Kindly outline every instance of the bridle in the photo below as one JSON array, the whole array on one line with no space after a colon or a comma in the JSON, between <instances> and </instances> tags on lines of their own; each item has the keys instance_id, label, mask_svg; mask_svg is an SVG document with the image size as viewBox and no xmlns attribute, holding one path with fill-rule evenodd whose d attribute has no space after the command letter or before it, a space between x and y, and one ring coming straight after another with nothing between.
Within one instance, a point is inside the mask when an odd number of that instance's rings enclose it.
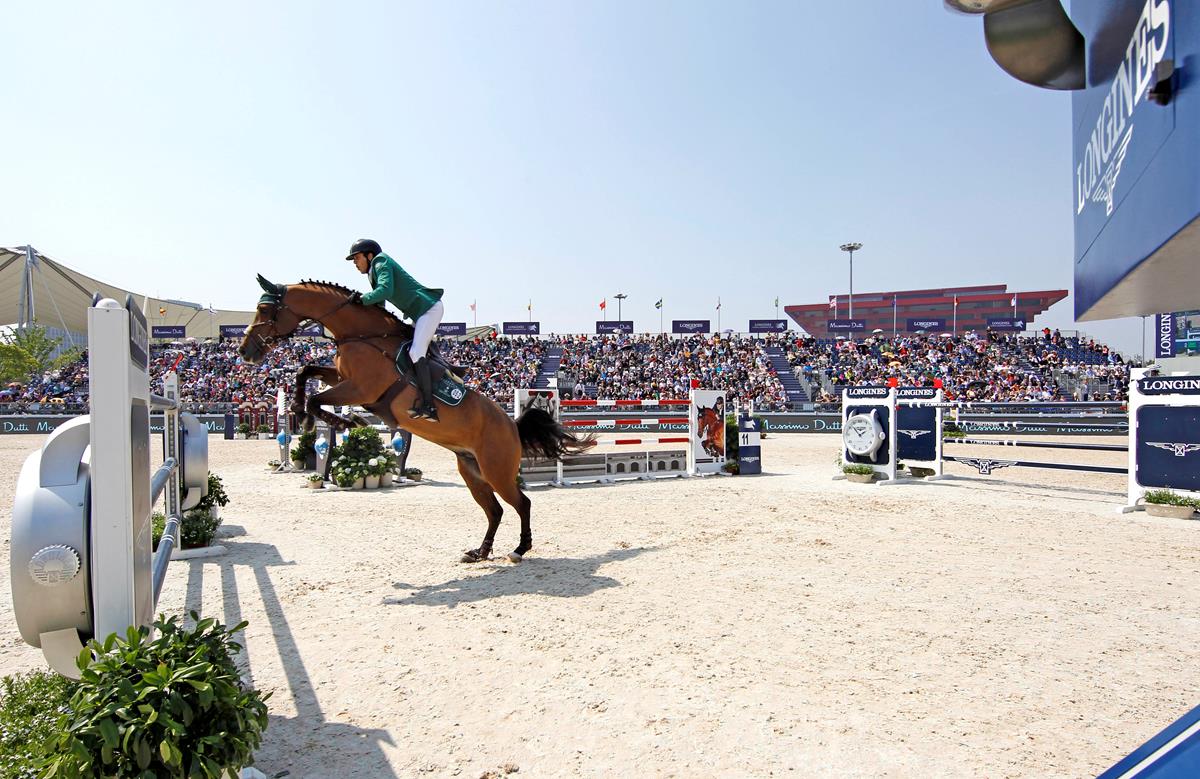
<instances>
[{"instance_id":1,"label":"bridle","mask_svg":"<svg viewBox=\"0 0 1200 779\"><path fill-rule=\"evenodd\" d=\"M270 318L252 323L246 330L246 337L255 339L260 350L267 351L274 342L291 337L298 330L318 323L324 328L324 320L351 303L352 296L348 295L345 299L323 314L315 317L305 317L287 306L283 301L284 293L277 296L279 301L269 303L272 313ZM288 311L297 317L297 324L286 333L279 332L277 318L281 311ZM265 336L255 331L258 327L271 324L271 332Z\"/></svg>"}]
</instances>

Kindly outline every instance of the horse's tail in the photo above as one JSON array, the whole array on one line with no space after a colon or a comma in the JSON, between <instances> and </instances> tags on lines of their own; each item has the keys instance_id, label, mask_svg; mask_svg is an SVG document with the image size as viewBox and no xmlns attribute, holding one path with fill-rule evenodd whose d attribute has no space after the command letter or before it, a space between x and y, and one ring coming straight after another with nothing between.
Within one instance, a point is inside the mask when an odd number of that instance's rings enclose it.
<instances>
[{"instance_id":1,"label":"horse's tail","mask_svg":"<svg viewBox=\"0 0 1200 779\"><path fill-rule=\"evenodd\" d=\"M577 454L595 445L594 436L577 436L565 429L544 409L531 407L522 413L516 422L522 447L523 454L548 459L556 459L565 454Z\"/></svg>"}]
</instances>

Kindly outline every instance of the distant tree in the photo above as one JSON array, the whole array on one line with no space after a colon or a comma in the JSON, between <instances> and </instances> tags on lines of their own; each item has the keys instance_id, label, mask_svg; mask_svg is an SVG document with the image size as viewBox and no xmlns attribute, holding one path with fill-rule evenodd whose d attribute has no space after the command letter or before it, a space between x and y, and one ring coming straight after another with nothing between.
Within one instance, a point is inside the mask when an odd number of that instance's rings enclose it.
<instances>
[{"instance_id":1,"label":"distant tree","mask_svg":"<svg viewBox=\"0 0 1200 779\"><path fill-rule=\"evenodd\" d=\"M0 381L7 383L15 381L27 383L31 377L40 375L55 366L57 362L51 358L62 339L51 337L43 327L33 325L23 330L13 329L0 335Z\"/></svg>"}]
</instances>

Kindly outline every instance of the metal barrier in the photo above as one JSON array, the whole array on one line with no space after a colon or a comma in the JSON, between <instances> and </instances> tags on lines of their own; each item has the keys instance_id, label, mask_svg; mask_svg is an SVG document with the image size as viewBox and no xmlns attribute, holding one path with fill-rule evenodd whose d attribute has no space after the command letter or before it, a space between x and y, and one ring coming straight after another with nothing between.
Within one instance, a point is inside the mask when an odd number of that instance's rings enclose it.
<instances>
[{"instance_id":1,"label":"metal barrier","mask_svg":"<svg viewBox=\"0 0 1200 779\"><path fill-rule=\"evenodd\" d=\"M54 430L41 449L28 457L20 473L13 505L10 568L15 616L24 641L41 649L51 667L65 676L78 677L75 660L88 639L100 639L152 621L184 511L197 505L207 490L208 470L207 429L196 417L179 411L178 377L172 371L164 379L164 396L149 392L147 325L130 297L125 304L96 296L88 313L88 338L90 414L76 418ZM163 464L150 473L150 411L164 412ZM156 552L152 552L152 509L161 497L165 502L166 525Z\"/></svg>"}]
</instances>

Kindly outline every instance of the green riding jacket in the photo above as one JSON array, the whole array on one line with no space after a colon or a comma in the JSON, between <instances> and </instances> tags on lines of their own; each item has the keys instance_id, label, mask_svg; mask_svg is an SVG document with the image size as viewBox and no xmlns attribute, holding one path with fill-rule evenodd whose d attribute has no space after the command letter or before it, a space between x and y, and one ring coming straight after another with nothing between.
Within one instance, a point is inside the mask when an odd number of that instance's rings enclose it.
<instances>
[{"instance_id":1,"label":"green riding jacket","mask_svg":"<svg viewBox=\"0 0 1200 779\"><path fill-rule=\"evenodd\" d=\"M415 321L443 297L444 290L439 288L427 288L416 281L392 258L384 253L380 253L373 259L368 276L373 289L362 296L362 305L373 305L388 301L406 316Z\"/></svg>"}]
</instances>

